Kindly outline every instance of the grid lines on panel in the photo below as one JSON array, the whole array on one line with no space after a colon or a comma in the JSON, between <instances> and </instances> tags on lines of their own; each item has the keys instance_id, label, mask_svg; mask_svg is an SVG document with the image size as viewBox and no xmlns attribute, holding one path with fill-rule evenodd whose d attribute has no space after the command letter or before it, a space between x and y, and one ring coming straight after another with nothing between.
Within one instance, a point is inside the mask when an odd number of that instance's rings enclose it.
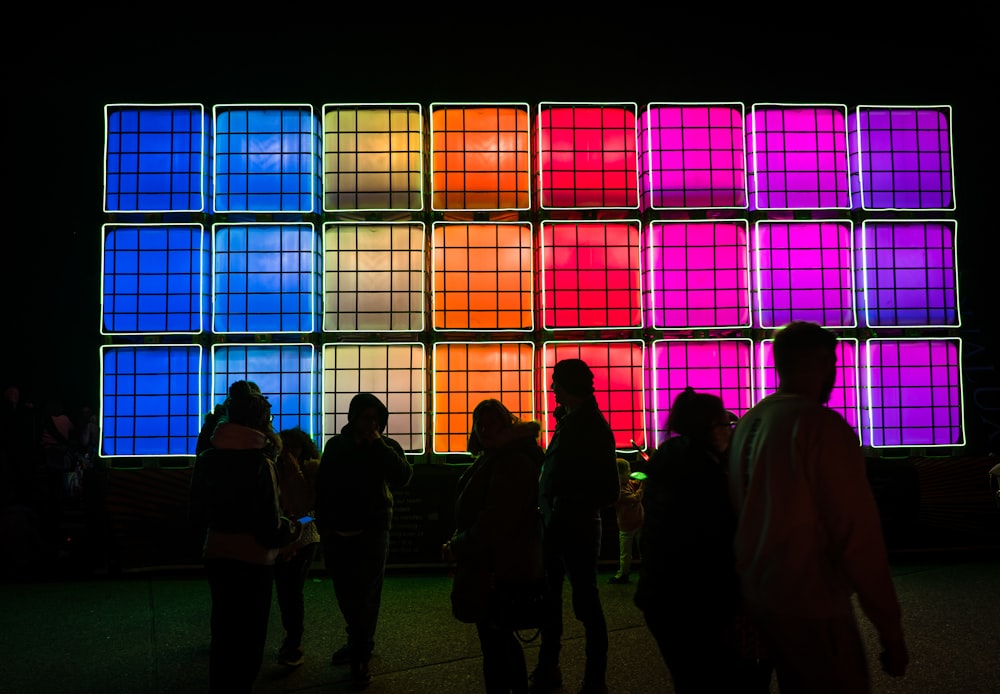
<instances>
[{"instance_id":1,"label":"grid lines on panel","mask_svg":"<svg viewBox=\"0 0 1000 694\"><path fill-rule=\"evenodd\" d=\"M207 285L208 245L202 225L104 225L104 239L102 261L102 334L200 333L208 306Z\"/></svg>"},{"instance_id":2,"label":"grid lines on panel","mask_svg":"<svg viewBox=\"0 0 1000 694\"><path fill-rule=\"evenodd\" d=\"M749 327L751 323L750 307L749 252L746 220L729 221L651 222L646 226L646 281L644 289L649 295L646 324L658 329Z\"/></svg>"},{"instance_id":3,"label":"grid lines on panel","mask_svg":"<svg viewBox=\"0 0 1000 694\"><path fill-rule=\"evenodd\" d=\"M434 313L434 329L439 330L504 330L527 331L533 328L532 260L533 256L531 223L474 223L435 223L433 229L433 250L434 264L432 272Z\"/></svg>"},{"instance_id":4,"label":"grid lines on panel","mask_svg":"<svg viewBox=\"0 0 1000 694\"><path fill-rule=\"evenodd\" d=\"M766 104L755 104L747 118L748 151L754 164L748 178L751 184L751 209L849 209L849 181L847 155L846 107Z\"/></svg>"},{"instance_id":5,"label":"grid lines on panel","mask_svg":"<svg viewBox=\"0 0 1000 694\"><path fill-rule=\"evenodd\" d=\"M875 447L910 446L951 446L964 444L961 377L961 341L956 338L929 338L871 339L866 342L865 383L867 424L870 429L870 444Z\"/></svg>"},{"instance_id":6,"label":"grid lines on panel","mask_svg":"<svg viewBox=\"0 0 1000 694\"><path fill-rule=\"evenodd\" d=\"M420 104L351 105L327 104L324 108L324 209L328 211L357 210L391 210L418 211L423 209L423 130Z\"/></svg>"},{"instance_id":7,"label":"grid lines on panel","mask_svg":"<svg viewBox=\"0 0 1000 694\"><path fill-rule=\"evenodd\" d=\"M215 197L214 208L216 212L286 212L309 213L317 209L321 147L319 125L310 106L245 106L223 105L215 107Z\"/></svg>"},{"instance_id":8,"label":"grid lines on panel","mask_svg":"<svg viewBox=\"0 0 1000 694\"><path fill-rule=\"evenodd\" d=\"M523 419L534 419L534 346L531 342L438 342L433 345L433 366L432 377L434 392L433 413L434 451L438 453L466 453L472 414L477 404L488 397L500 400L511 412Z\"/></svg>"},{"instance_id":9,"label":"grid lines on panel","mask_svg":"<svg viewBox=\"0 0 1000 694\"><path fill-rule=\"evenodd\" d=\"M747 208L744 120L742 104L654 104L640 114L639 137L639 169L643 209Z\"/></svg>"},{"instance_id":10,"label":"grid lines on panel","mask_svg":"<svg viewBox=\"0 0 1000 694\"><path fill-rule=\"evenodd\" d=\"M479 105L431 104L431 162L432 210L526 210L530 208L529 116L527 104Z\"/></svg>"},{"instance_id":11,"label":"grid lines on panel","mask_svg":"<svg viewBox=\"0 0 1000 694\"><path fill-rule=\"evenodd\" d=\"M825 327L856 327L854 304L851 222L845 221L818 221L757 222L755 231L756 297L758 303L759 327L777 328L793 320L813 321Z\"/></svg>"},{"instance_id":12,"label":"grid lines on panel","mask_svg":"<svg viewBox=\"0 0 1000 694\"><path fill-rule=\"evenodd\" d=\"M248 224L244 225L216 224L213 228L213 278L215 305L213 320L214 330L220 333L310 332L316 329L321 284L319 243L313 224Z\"/></svg>"},{"instance_id":13,"label":"grid lines on panel","mask_svg":"<svg viewBox=\"0 0 1000 694\"><path fill-rule=\"evenodd\" d=\"M182 211L195 212L204 210L208 160L205 148L206 119L202 107L194 104L158 105L113 104L105 106L105 183L104 212L159 212Z\"/></svg>"},{"instance_id":14,"label":"grid lines on panel","mask_svg":"<svg viewBox=\"0 0 1000 694\"><path fill-rule=\"evenodd\" d=\"M640 283L640 263L641 243L639 222L631 220L600 222L542 222L541 235L542 280L541 285L542 323L545 330L592 328L637 328L642 326Z\"/></svg>"},{"instance_id":15,"label":"grid lines on panel","mask_svg":"<svg viewBox=\"0 0 1000 694\"><path fill-rule=\"evenodd\" d=\"M389 412L389 420L385 434L396 440L408 454L422 454L425 448L426 432L425 406L426 374L426 347L420 343L338 343L323 345L323 371L322 382L324 442L339 432L346 423L351 399L357 394L365 392L374 394L385 404Z\"/></svg>"},{"instance_id":16,"label":"grid lines on panel","mask_svg":"<svg viewBox=\"0 0 1000 694\"><path fill-rule=\"evenodd\" d=\"M856 264L861 277L858 283L864 294L862 302L866 324L873 327L953 327L959 325L957 277L956 223L952 220L904 221L877 221L867 220L863 223L859 250L860 262Z\"/></svg>"},{"instance_id":17,"label":"grid lines on panel","mask_svg":"<svg viewBox=\"0 0 1000 694\"><path fill-rule=\"evenodd\" d=\"M102 416L100 454L104 456L193 456L200 425L200 400L204 385L201 347L195 345L157 345L153 346L101 346L101 408Z\"/></svg>"},{"instance_id":18,"label":"grid lines on panel","mask_svg":"<svg viewBox=\"0 0 1000 694\"><path fill-rule=\"evenodd\" d=\"M418 332L424 329L426 251L425 227L422 222L382 223L327 223L324 228L324 330L330 332L370 331L375 332Z\"/></svg>"},{"instance_id":19,"label":"grid lines on panel","mask_svg":"<svg viewBox=\"0 0 1000 694\"><path fill-rule=\"evenodd\" d=\"M638 191L636 127L636 104L581 105L543 103L539 105L537 138L539 146L538 165L541 209L623 208L638 209Z\"/></svg>"}]
</instances>

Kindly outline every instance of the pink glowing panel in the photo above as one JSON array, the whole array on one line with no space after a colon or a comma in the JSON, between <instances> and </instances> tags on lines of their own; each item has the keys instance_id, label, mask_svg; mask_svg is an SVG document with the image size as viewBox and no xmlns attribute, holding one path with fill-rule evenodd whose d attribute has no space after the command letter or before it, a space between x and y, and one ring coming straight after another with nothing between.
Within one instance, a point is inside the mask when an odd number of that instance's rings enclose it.
<instances>
[{"instance_id":1,"label":"pink glowing panel","mask_svg":"<svg viewBox=\"0 0 1000 694\"><path fill-rule=\"evenodd\" d=\"M849 119L852 205L867 210L955 210L953 152L951 141L951 106L894 107L878 106L859 106Z\"/></svg>"},{"instance_id":2,"label":"pink glowing panel","mask_svg":"<svg viewBox=\"0 0 1000 694\"><path fill-rule=\"evenodd\" d=\"M638 144L641 203L643 209L747 208L747 197L745 159L744 104L700 104L652 103L640 114Z\"/></svg>"},{"instance_id":3,"label":"pink glowing panel","mask_svg":"<svg viewBox=\"0 0 1000 694\"><path fill-rule=\"evenodd\" d=\"M425 228L422 222L328 223L324 226L324 330L332 332L415 332L424 330L425 275Z\"/></svg>"},{"instance_id":4,"label":"pink glowing panel","mask_svg":"<svg viewBox=\"0 0 1000 694\"><path fill-rule=\"evenodd\" d=\"M556 406L551 388L552 370L557 361L572 358L583 359L595 374L595 396L599 407L607 419L614 434L616 447L620 450L634 450L636 445L643 449L646 444L643 387L645 347L641 340L613 341L545 342L542 351L540 375L544 406L543 430L546 445L551 438L555 424L552 414Z\"/></svg>"},{"instance_id":5,"label":"pink glowing panel","mask_svg":"<svg viewBox=\"0 0 1000 694\"><path fill-rule=\"evenodd\" d=\"M433 413L434 432L433 449L435 453L466 453L472 413L478 403L487 398L495 398L502 402L516 415L525 419L535 419L534 378L534 344L529 342L440 342L434 344L432 380L434 384Z\"/></svg>"},{"instance_id":6,"label":"pink glowing panel","mask_svg":"<svg viewBox=\"0 0 1000 694\"><path fill-rule=\"evenodd\" d=\"M857 265L858 291L862 296L859 305L868 326L943 327L956 327L961 325L957 287L957 254L956 245L957 223L953 220L928 220L924 221L863 221Z\"/></svg>"},{"instance_id":7,"label":"pink glowing panel","mask_svg":"<svg viewBox=\"0 0 1000 694\"><path fill-rule=\"evenodd\" d=\"M638 197L636 134L636 103L604 104L566 104L541 102L539 106L537 128L540 205L542 209L638 208Z\"/></svg>"},{"instance_id":8,"label":"pink glowing panel","mask_svg":"<svg viewBox=\"0 0 1000 694\"><path fill-rule=\"evenodd\" d=\"M856 432L861 432L858 340L851 338L842 338L838 340L837 355L837 373L835 386L827 405L841 414ZM757 381L759 388L757 395L757 401L775 392L780 384L774 366L772 338L760 342L756 361Z\"/></svg>"},{"instance_id":9,"label":"pink glowing panel","mask_svg":"<svg viewBox=\"0 0 1000 694\"><path fill-rule=\"evenodd\" d=\"M528 331L533 329L533 262L532 229L530 222L474 222L470 223L435 223L433 229L433 264L432 273L434 330L503 330Z\"/></svg>"},{"instance_id":10,"label":"pink glowing panel","mask_svg":"<svg viewBox=\"0 0 1000 694\"><path fill-rule=\"evenodd\" d=\"M864 356L865 432L872 447L917 446L960 446L965 444L963 417L961 345L960 338L901 338L897 339L872 339L867 342Z\"/></svg>"},{"instance_id":11,"label":"pink glowing panel","mask_svg":"<svg viewBox=\"0 0 1000 694\"><path fill-rule=\"evenodd\" d=\"M752 341L747 339L697 340L655 340L651 347L651 358L648 366L653 438L653 447L659 446L667 437L666 420L674 399L687 387L721 397L727 409L741 415L753 405Z\"/></svg>"},{"instance_id":12,"label":"pink glowing panel","mask_svg":"<svg viewBox=\"0 0 1000 694\"><path fill-rule=\"evenodd\" d=\"M754 104L747 118L747 150L751 163L748 178L751 210L803 209L850 209L847 151L846 106L830 105Z\"/></svg>"},{"instance_id":13,"label":"pink glowing panel","mask_svg":"<svg viewBox=\"0 0 1000 694\"><path fill-rule=\"evenodd\" d=\"M729 221L652 221L646 229L644 253L647 261L644 271L646 291L646 324L658 329L721 328L751 327L748 232L746 220Z\"/></svg>"},{"instance_id":14,"label":"pink glowing panel","mask_svg":"<svg viewBox=\"0 0 1000 694\"><path fill-rule=\"evenodd\" d=\"M642 326L640 291L640 223L634 220L604 222L541 222L541 310L543 327L547 330L590 328L637 328Z\"/></svg>"},{"instance_id":15,"label":"pink glowing panel","mask_svg":"<svg viewBox=\"0 0 1000 694\"><path fill-rule=\"evenodd\" d=\"M852 225L850 221L818 221L757 222L755 230L754 253L757 310L759 315L759 328L779 327L793 320L813 321L827 327L856 327L852 257Z\"/></svg>"}]
</instances>

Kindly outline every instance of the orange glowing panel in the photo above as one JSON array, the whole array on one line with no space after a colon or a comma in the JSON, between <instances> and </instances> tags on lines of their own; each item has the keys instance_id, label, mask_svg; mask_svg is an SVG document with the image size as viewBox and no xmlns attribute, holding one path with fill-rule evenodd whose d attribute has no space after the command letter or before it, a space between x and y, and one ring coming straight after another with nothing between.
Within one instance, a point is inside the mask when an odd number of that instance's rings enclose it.
<instances>
[{"instance_id":1,"label":"orange glowing panel","mask_svg":"<svg viewBox=\"0 0 1000 694\"><path fill-rule=\"evenodd\" d=\"M532 230L529 222L435 223L433 229L433 313L435 330L504 330L529 331L533 329L532 292Z\"/></svg>"},{"instance_id":2,"label":"orange glowing panel","mask_svg":"<svg viewBox=\"0 0 1000 694\"><path fill-rule=\"evenodd\" d=\"M472 413L479 401L494 397L504 403L512 413L524 419L534 419L534 344L529 342L440 342L433 345L434 429L433 448L435 453L466 453Z\"/></svg>"},{"instance_id":3,"label":"orange glowing panel","mask_svg":"<svg viewBox=\"0 0 1000 694\"><path fill-rule=\"evenodd\" d=\"M431 130L430 134L432 209L452 211L471 210L530 210L529 125L529 108L527 104L430 104Z\"/></svg>"}]
</instances>

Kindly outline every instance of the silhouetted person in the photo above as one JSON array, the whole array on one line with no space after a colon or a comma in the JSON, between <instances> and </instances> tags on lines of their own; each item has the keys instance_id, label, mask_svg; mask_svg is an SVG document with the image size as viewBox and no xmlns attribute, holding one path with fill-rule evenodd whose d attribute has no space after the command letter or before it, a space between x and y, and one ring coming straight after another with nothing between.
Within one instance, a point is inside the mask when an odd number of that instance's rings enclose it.
<instances>
[{"instance_id":1,"label":"silhouetted person","mask_svg":"<svg viewBox=\"0 0 1000 694\"><path fill-rule=\"evenodd\" d=\"M612 584L629 584L634 548L644 520L644 509L642 504L643 484L640 480L631 478L631 465L625 458L617 458L620 491L618 499L614 505L619 538L619 563L617 572L607 581Z\"/></svg>"},{"instance_id":2,"label":"silhouetted person","mask_svg":"<svg viewBox=\"0 0 1000 694\"><path fill-rule=\"evenodd\" d=\"M889 568L880 522L857 436L841 415L825 406L836 382L836 335L812 322L793 322L776 332L772 348L780 387L752 408L736 426L729 459L729 489L738 517L735 545L737 567L747 608L756 621L773 656L781 694L829 692L864 693L871 688L864 646L850 598L856 592L862 609L874 626L883 648L882 667L889 675L902 676L909 661L901 624L901 613Z\"/></svg>"},{"instance_id":3,"label":"silhouetted person","mask_svg":"<svg viewBox=\"0 0 1000 694\"><path fill-rule=\"evenodd\" d=\"M550 588L556 598L553 602L554 613L542 629L538 661L531 677L531 693L557 691L563 683L559 663L563 627L561 598L564 579L570 583L574 616L584 625L586 662L581 694L606 691L608 640L607 626L597 586L597 567L601 543L601 509L611 506L619 497L619 489L614 436L594 397L594 376L588 365L580 359L566 359L557 363L553 369L551 387L555 395L557 425L546 451L540 481L539 504L543 514L545 561Z\"/></svg>"},{"instance_id":4,"label":"silhouetted person","mask_svg":"<svg viewBox=\"0 0 1000 694\"><path fill-rule=\"evenodd\" d=\"M356 687L366 687L371 679L369 667L380 608L393 511L392 489L407 485L414 472L398 442L384 435L389 414L384 404L372 393L361 393L351 398L347 424L325 444L317 481L316 519L320 532L326 566L332 577L336 598L346 623L347 644L332 655L334 664L350 663L352 681Z\"/></svg>"}]
</instances>

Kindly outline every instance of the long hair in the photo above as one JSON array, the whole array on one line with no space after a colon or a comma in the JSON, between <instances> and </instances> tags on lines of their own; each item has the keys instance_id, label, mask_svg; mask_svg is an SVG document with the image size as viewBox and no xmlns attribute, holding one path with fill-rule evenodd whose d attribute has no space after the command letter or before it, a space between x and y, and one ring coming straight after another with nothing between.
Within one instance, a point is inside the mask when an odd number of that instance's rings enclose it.
<instances>
[{"instance_id":1,"label":"long hair","mask_svg":"<svg viewBox=\"0 0 1000 694\"><path fill-rule=\"evenodd\" d=\"M487 411L492 411L499 415L500 420L504 422L509 422L508 427L520 421L520 419L515 415L499 400L490 398L482 401L475 408L472 415L472 424L470 433L468 439L467 450L475 456L483 452L486 447L478 435L476 429L476 424L480 416Z\"/></svg>"},{"instance_id":2,"label":"long hair","mask_svg":"<svg viewBox=\"0 0 1000 694\"><path fill-rule=\"evenodd\" d=\"M666 424L667 431L706 445L710 441L713 427L720 422L727 420L728 414L721 399L717 396L706 393L699 393L689 386L676 397L671 407Z\"/></svg>"}]
</instances>

